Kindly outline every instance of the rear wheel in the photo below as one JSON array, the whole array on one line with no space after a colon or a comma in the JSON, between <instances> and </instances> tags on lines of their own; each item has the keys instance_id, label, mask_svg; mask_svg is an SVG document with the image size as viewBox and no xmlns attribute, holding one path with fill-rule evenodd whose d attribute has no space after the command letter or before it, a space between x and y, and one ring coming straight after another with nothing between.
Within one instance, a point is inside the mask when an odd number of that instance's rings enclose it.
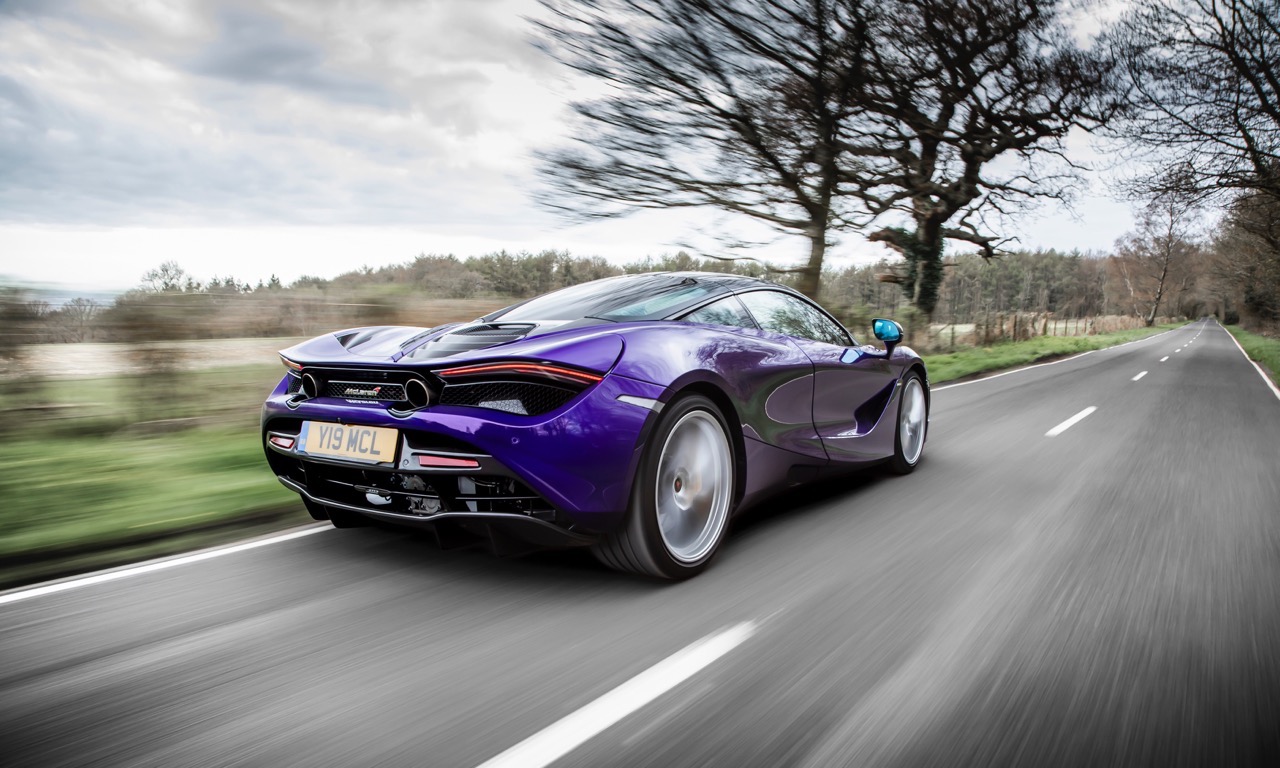
<instances>
[{"instance_id":1,"label":"rear wheel","mask_svg":"<svg viewBox=\"0 0 1280 768\"><path fill-rule=\"evenodd\" d=\"M921 458L926 437L928 421L928 403L921 378L918 373L912 371L904 378L900 396L895 438L895 451L889 465L891 470L898 474L907 474L913 471Z\"/></svg>"},{"instance_id":2,"label":"rear wheel","mask_svg":"<svg viewBox=\"0 0 1280 768\"><path fill-rule=\"evenodd\" d=\"M709 398L692 394L667 405L642 459L623 527L593 548L597 558L611 567L662 579L685 579L704 571L726 533L735 486L733 449L723 415Z\"/></svg>"}]
</instances>

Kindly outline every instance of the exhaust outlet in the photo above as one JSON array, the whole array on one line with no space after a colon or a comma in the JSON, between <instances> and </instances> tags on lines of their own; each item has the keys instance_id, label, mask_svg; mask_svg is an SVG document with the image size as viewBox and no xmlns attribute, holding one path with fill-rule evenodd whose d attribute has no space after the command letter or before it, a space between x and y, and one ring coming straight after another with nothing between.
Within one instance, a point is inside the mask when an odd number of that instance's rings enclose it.
<instances>
[{"instance_id":1,"label":"exhaust outlet","mask_svg":"<svg viewBox=\"0 0 1280 768\"><path fill-rule=\"evenodd\" d=\"M416 378L412 378L405 385L405 396L412 408L417 409L425 408L430 404L432 396L431 390L423 380Z\"/></svg>"},{"instance_id":2,"label":"exhaust outlet","mask_svg":"<svg viewBox=\"0 0 1280 768\"><path fill-rule=\"evenodd\" d=\"M320 392L318 380L311 373L304 373L302 377L301 388L304 395L308 398L314 398L318 396Z\"/></svg>"}]
</instances>

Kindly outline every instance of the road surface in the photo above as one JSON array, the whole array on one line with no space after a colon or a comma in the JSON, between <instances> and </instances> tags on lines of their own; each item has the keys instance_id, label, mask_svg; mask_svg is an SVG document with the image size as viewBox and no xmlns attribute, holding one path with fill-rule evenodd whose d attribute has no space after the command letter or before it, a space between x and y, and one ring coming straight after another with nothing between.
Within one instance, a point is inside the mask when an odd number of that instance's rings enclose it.
<instances>
[{"instance_id":1,"label":"road surface","mask_svg":"<svg viewBox=\"0 0 1280 768\"><path fill-rule=\"evenodd\" d=\"M1204 321L1137 343L936 391L924 463L908 478L871 474L781 497L740 519L712 569L686 584L654 584L607 571L578 553L503 561L478 552L439 552L416 535L374 529L320 530L242 551L0 597L0 754L5 766L623 766L1280 765L1280 401L1221 327Z\"/></svg>"}]
</instances>

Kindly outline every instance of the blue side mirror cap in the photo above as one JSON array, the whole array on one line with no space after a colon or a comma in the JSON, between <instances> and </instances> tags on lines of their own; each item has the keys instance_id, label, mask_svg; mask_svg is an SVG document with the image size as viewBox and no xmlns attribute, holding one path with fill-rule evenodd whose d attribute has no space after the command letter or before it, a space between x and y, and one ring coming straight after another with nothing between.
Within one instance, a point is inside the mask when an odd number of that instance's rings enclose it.
<instances>
[{"instance_id":1,"label":"blue side mirror cap","mask_svg":"<svg viewBox=\"0 0 1280 768\"><path fill-rule=\"evenodd\" d=\"M901 341L903 337L903 331L901 325L891 320L878 318L873 321L873 332L875 337L882 342L891 343L896 343Z\"/></svg>"}]
</instances>

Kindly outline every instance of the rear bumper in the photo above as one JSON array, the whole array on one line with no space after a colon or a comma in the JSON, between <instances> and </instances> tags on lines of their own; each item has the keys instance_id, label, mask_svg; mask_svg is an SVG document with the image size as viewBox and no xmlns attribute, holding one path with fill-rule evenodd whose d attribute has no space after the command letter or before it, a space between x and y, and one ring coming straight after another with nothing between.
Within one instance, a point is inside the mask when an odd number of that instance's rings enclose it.
<instances>
[{"instance_id":1,"label":"rear bumper","mask_svg":"<svg viewBox=\"0 0 1280 768\"><path fill-rule=\"evenodd\" d=\"M264 449L274 471L284 485L315 502L402 524L425 524L441 520L470 520L512 528L520 538L542 540L552 535L561 544L587 543L619 525L625 513L644 438L655 415L649 409L617 399L622 396L657 400L662 388L621 376L608 376L561 407L539 416L524 416L486 409L437 405L405 415L395 415L382 406L326 397L299 401L283 380L264 404L262 418ZM393 464L375 466L318 458L270 443L269 435L297 435L304 420L396 428L401 436ZM422 468L416 465L419 453L468 458L469 468Z\"/></svg>"},{"instance_id":2,"label":"rear bumper","mask_svg":"<svg viewBox=\"0 0 1280 768\"><path fill-rule=\"evenodd\" d=\"M537 518L516 513L442 512L429 516L372 508L366 505L355 505L313 495L305 487L286 477L278 477L281 483L304 498L327 507L334 507L403 526L428 528L437 534L443 545L448 543L447 536L461 544L484 542L497 553L523 549L512 544L512 540L540 547L565 547L589 545L597 541L599 536L575 532Z\"/></svg>"}]
</instances>

